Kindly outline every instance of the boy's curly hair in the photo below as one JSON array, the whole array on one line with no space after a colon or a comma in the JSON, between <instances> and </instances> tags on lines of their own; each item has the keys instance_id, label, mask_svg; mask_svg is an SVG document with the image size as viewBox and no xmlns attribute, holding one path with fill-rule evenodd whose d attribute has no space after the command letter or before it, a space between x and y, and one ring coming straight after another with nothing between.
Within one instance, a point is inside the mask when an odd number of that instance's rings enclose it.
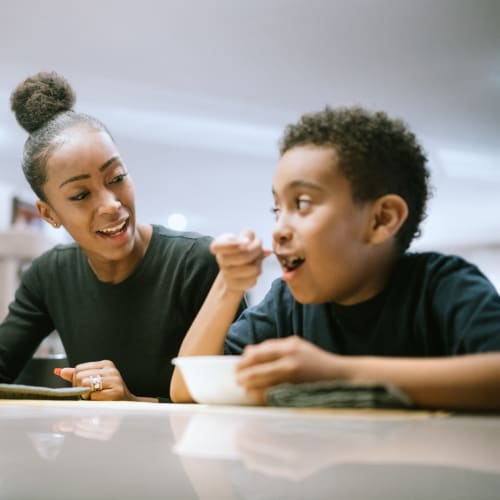
<instances>
[{"instance_id":1,"label":"boy's curly hair","mask_svg":"<svg viewBox=\"0 0 500 500\"><path fill-rule=\"evenodd\" d=\"M420 235L419 225L425 217L426 202L430 195L429 179L430 173L426 166L427 158L415 136L401 119L392 119L384 112L371 112L361 107L327 108L315 113L304 114L296 124L291 124L287 126L280 144L281 155L292 148L309 144L318 146L333 147L338 155L338 167L350 182L354 201L359 202L374 200L386 194L397 194L405 200L408 206L408 216L395 238L399 249L402 253L408 248L412 240Z\"/></svg>"}]
</instances>

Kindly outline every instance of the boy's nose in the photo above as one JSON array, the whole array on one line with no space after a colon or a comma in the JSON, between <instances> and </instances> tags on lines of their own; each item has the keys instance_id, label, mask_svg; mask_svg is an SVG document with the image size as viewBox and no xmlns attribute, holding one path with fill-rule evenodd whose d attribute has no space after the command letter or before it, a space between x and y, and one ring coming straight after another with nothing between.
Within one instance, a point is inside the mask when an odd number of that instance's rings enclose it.
<instances>
[{"instance_id":1,"label":"boy's nose","mask_svg":"<svg viewBox=\"0 0 500 500\"><path fill-rule=\"evenodd\" d=\"M273 238L275 242L282 243L287 241L292 238L293 233L289 225L283 222L277 221L274 227L273 232Z\"/></svg>"}]
</instances>

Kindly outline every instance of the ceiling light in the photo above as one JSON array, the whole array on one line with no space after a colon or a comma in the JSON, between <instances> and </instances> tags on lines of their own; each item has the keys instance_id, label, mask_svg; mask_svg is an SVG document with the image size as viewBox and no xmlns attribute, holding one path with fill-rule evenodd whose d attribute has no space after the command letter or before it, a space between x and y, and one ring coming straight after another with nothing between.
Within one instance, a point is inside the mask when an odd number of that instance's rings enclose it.
<instances>
[{"instance_id":1,"label":"ceiling light","mask_svg":"<svg viewBox=\"0 0 500 500\"><path fill-rule=\"evenodd\" d=\"M185 230L187 226L187 219L183 214L177 213L172 213L168 218L167 222L167 226L171 229L181 231Z\"/></svg>"}]
</instances>

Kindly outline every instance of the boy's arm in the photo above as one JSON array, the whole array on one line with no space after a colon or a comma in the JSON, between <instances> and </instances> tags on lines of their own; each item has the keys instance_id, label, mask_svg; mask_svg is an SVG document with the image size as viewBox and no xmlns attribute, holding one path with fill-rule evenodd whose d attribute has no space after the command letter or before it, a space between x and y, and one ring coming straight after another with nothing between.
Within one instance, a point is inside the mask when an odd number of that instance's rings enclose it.
<instances>
[{"instance_id":1,"label":"boy's arm","mask_svg":"<svg viewBox=\"0 0 500 500\"><path fill-rule=\"evenodd\" d=\"M358 381L376 377L401 388L411 399L416 406L430 408L441 408L461 410L500 410L500 352L490 352L452 356L440 358L391 358L375 357L347 358L345 368L350 380Z\"/></svg>"},{"instance_id":2,"label":"boy's arm","mask_svg":"<svg viewBox=\"0 0 500 500\"><path fill-rule=\"evenodd\" d=\"M500 410L500 352L482 353L430 358L400 358L365 356L342 356L327 352L299 337L292 337L284 339L273 339L246 348L238 372L238 380L246 389L264 399L266 389L274 385L285 382L299 383L309 381L342 379L354 382L379 382L393 384L405 392L416 406L427 408L441 408L461 410Z\"/></svg>"},{"instance_id":3,"label":"boy's arm","mask_svg":"<svg viewBox=\"0 0 500 500\"><path fill-rule=\"evenodd\" d=\"M216 256L220 271L211 289L183 341L178 356L209 355L223 355L224 341L228 330L234 320L246 290L254 285L261 271L262 260L271 253L262 249L262 242L250 231L241 236L225 235L214 240L211 246L211 250ZM193 402L179 369L175 366L170 387L170 396L173 402Z\"/></svg>"},{"instance_id":4,"label":"boy's arm","mask_svg":"<svg viewBox=\"0 0 500 500\"><path fill-rule=\"evenodd\" d=\"M220 272L183 341L178 356L209 355L216 355L223 354L224 342L227 332L235 317L244 294L242 291L233 293L225 288ZM173 402L180 403L194 402L193 401L178 367L175 367L173 373L170 386L170 397Z\"/></svg>"}]
</instances>

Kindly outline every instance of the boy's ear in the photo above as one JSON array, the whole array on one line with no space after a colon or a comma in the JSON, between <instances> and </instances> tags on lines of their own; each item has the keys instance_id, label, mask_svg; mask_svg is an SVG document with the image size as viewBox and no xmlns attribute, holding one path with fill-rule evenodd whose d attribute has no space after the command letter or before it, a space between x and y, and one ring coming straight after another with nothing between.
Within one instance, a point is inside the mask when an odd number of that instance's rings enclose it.
<instances>
[{"instance_id":1,"label":"boy's ear","mask_svg":"<svg viewBox=\"0 0 500 500\"><path fill-rule=\"evenodd\" d=\"M41 217L55 228L58 228L62 225L57 215L54 211L50 206L50 205L43 201L37 199L36 206Z\"/></svg>"},{"instance_id":2,"label":"boy's ear","mask_svg":"<svg viewBox=\"0 0 500 500\"><path fill-rule=\"evenodd\" d=\"M408 207L405 201L401 196L393 194L388 194L377 199L374 203L372 209L371 231L370 236L370 242L374 244L379 244L384 242L395 235L405 221L408 215Z\"/></svg>"}]
</instances>

